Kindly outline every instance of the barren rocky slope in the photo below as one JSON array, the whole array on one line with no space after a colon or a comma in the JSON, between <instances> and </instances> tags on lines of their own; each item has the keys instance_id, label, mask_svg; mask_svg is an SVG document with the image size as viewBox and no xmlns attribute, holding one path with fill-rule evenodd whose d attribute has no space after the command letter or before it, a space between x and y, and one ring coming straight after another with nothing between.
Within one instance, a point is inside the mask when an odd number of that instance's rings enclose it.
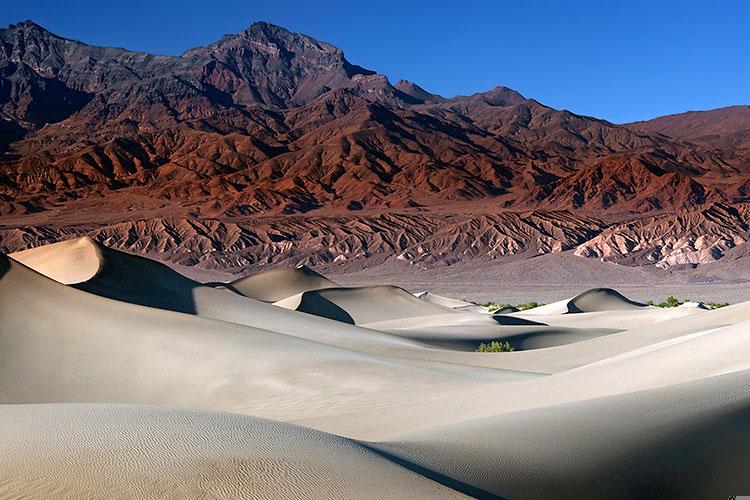
<instances>
[{"instance_id":1,"label":"barren rocky slope","mask_svg":"<svg viewBox=\"0 0 750 500\"><path fill-rule=\"evenodd\" d=\"M526 253L531 255L571 249L595 235L606 226L597 218L584 218L565 212L504 212L494 215L464 213L454 214L411 213L407 212L312 217L278 216L230 221L215 219L162 218L121 222L100 227L76 224L68 226L39 225L32 228L0 228L5 252L20 250L39 240L64 239L86 234L108 246L149 255L165 256L174 263L211 269L239 270L276 263L288 265L354 261L362 265L364 260L373 265L392 259L413 263L422 267L451 264L464 259L487 256L491 258Z\"/></svg>"},{"instance_id":2,"label":"barren rocky slope","mask_svg":"<svg viewBox=\"0 0 750 500\"><path fill-rule=\"evenodd\" d=\"M651 133L656 132L674 138L685 140L726 151L730 151L747 159L750 154L750 106L730 106L723 108L705 111L693 111L656 118L652 120L633 123L629 125L631 128Z\"/></svg>"},{"instance_id":3,"label":"barren rocky slope","mask_svg":"<svg viewBox=\"0 0 750 500\"><path fill-rule=\"evenodd\" d=\"M594 238L577 247L575 254L587 257L598 257L606 260L633 265L645 265L654 264L660 267L666 267L677 264L703 263L719 260L731 249L743 244L750 239L750 206L743 204L732 206L717 204L715 205L692 208L673 213L635 218L609 227Z\"/></svg>"},{"instance_id":4,"label":"barren rocky slope","mask_svg":"<svg viewBox=\"0 0 750 500\"><path fill-rule=\"evenodd\" d=\"M7 252L83 234L115 247L200 267L237 269L272 263L322 263L367 258L372 265L395 258L426 267L485 257L538 254L577 248L578 255L610 258L615 247L621 264L706 262L720 258L726 250L747 240L746 211L741 204L750 194L750 166L741 150L640 124L624 126L547 107L506 87L446 100L404 80L393 86L384 76L350 63L339 48L267 23L255 23L243 32L174 57L97 47L57 36L28 20L0 31L0 249ZM703 223L682 228L683 213L705 213L719 207L721 222L705 233ZM656 251L653 258L634 257L612 238L637 242L639 257ZM664 239L681 239L679 256L663 248ZM640 230L657 219L665 230Z\"/></svg>"}]
</instances>

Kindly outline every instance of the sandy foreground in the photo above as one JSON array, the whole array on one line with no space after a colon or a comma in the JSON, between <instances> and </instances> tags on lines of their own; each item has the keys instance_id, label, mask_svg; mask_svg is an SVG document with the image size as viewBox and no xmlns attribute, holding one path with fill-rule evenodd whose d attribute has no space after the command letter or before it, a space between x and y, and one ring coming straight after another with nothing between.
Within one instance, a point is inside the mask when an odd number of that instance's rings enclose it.
<instances>
[{"instance_id":1,"label":"sandy foreground","mask_svg":"<svg viewBox=\"0 0 750 500\"><path fill-rule=\"evenodd\" d=\"M514 498L718 498L750 491L750 301L711 311L690 305L667 309L639 305L609 288L589 291L535 310L493 315L461 301L430 293L415 296L395 286L344 287L306 268L275 270L225 283L200 284L157 262L108 249L84 238L0 257L0 497L450 498L464 496ZM475 347L492 339L511 342L515 352L481 353Z\"/></svg>"}]
</instances>

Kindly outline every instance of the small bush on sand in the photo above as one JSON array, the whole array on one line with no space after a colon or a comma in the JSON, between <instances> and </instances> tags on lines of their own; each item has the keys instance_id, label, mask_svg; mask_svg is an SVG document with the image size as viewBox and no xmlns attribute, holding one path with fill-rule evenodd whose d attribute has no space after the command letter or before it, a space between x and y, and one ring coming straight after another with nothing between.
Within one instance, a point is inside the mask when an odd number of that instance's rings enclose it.
<instances>
[{"instance_id":1,"label":"small bush on sand","mask_svg":"<svg viewBox=\"0 0 750 500\"><path fill-rule=\"evenodd\" d=\"M531 309L542 306L543 304L538 303L535 301L530 301L530 302L523 304L519 304L515 306L519 310L523 311Z\"/></svg>"},{"instance_id":2,"label":"small bush on sand","mask_svg":"<svg viewBox=\"0 0 750 500\"><path fill-rule=\"evenodd\" d=\"M728 306L730 304L728 303L706 302L708 303L704 303L709 309L714 310L712 309L717 309Z\"/></svg>"},{"instance_id":3,"label":"small bush on sand","mask_svg":"<svg viewBox=\"0 0 750 500\"><path fill-rule=\"evenodd\" d=\"M522 311L535 308L544 305L543 303L539 303L535 301L531 301L527 303L523 304L514 305L505 303L497 303L493 301L489 301L484 303L471 302L485 308L490 312L497 311L506 307L514 307Z\"/></svg>"},{"instance_id":4,"label":"small bush on sand","mask_svg":"<svg viewBox=\"0 0 750 500\"><path fill-rule=\"evenodd\" d=\"M690 301L689 299L679 300L673 296L669 296L664 302L658 303L654 303L652 300L646 301L646 304L662 308L669 308L676 307L686 302ZM707 308L711 310L720 308L725 307L729 305L729 303L705 302L703 303Z\"/></svg>"},{"instance_id":5,"label":"small bush on sand","mask_svg":"<svg viewBox=\"0 0 750 500\"><path fill-rule=\"evenodd\" d=\"M492 301L487 301L489 302L479 303L473 303L475 304L485 308L489 310L490 312L496 310L500 309L504 307L508 306L508 304L499 304Z\"/></svg>"},{"instance_id":6,"label":"small bush on sand","mask_svg":"<svg viewBox=\"0 0 750 500\"><path fill-rule=\"evenodd\" d=\"M662 308L670 308L679 306L683 303L673 296L669 296L664 302L658 303L654 303L652 300L646 301L646 304Z\"/></svg>"},{"instance_id":7,"label":"small bush on sand","mask_svg":"<svg viewBox=\"0 0 750 500\"><path fill-rule=\"evenodd\" d=\"M513 352L515 349L507 341L503 343L499 341L492 341L489 343L481 343L475 352Z\"/></svg>"}]
</instances>

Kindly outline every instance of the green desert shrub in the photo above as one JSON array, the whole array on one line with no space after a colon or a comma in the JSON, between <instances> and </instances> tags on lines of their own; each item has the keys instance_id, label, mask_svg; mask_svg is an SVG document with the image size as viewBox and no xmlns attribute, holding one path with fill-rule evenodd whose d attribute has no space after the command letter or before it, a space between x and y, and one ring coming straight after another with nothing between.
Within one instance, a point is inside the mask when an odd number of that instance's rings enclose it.
<instances>
[{"instance_id":1,"label":"green desert shrub","mask_svg":"<svg viewBox=\"0 0 750 500\"><path fill-rule=\"evenodd\" d=\"M660 307L666 308L670 308L679 306L682 302L677 299L677 298L673 296L669 296L665 301L657 305Z\"/></svg>"},{"instance_id":2,"label":"green desert shrub","mask_svg":"<svg viewBox=\"0 0 750 500\"><path fill-rule=\"evenodd\" d=\"M493 312L502 309L506 307L514 307L522 311L523 311L544 305L543 303L539 303L535 301L531 301L527 303L523 304L514 305L506 303L499 303L492 301L481 303L471 302L474 304L486 308L489 312Z\"/></svg>"},{"instance_id":3,"label":"green desert shrub","mask_svg":"<svg viewBox=\"0 0 750 500\"><path fill-rule=\"evenodd\" d=\"M652 300L646 301L646 304L662 308L669 308L676 307L686 302L690 301L689 299L679 300L673 296L669 296L666 300L660 303L654 303ZM728 306L730 303L704 302L704 304L707 308L712 310Z\"/></svg>"},{"instance_id":4,"label":"green desert shrub","mask_svg":"<svg viewBox=\"0 0 750 500\"><path fill-rule=\"evenodd\" d=\"M667 308L676 307L683 303L673 296L669 296L666 300L660 303L654 303L652 300L646 301L646 304L662 308Z\"/></svg>"},{"instance_id":5,"label":"green desert shrub","mask_svg":"<svg viewBox=\"0 0 750 500\"><path fill-rule=\"evenodd\" d=\"M482 307L486 308L491 311L499 309L507 306L507 304L499 304L495 302L492 301L476 304Z\"/></svg>"},{"instance_id":6,"label":"green desert shrub","mask_svg":"<svg viewBox=\"0 0 750 500\"><path fill-rule=\"evenodd\" d=\"M728 303L706 302L708 303L704 303L709 309L714 310L712 309L717 309L728 306L730 304Z\"/></svg>"},{"instance_id":7,"label":"green desert shrub","mask_svg":"<svg viewBox=\"0 0 750 500\"><path fill-rule=\"evenodd\" d=\"M476 352L494 352L492 353L501 352L512 352L515 350L508 341L502 342L496 340L488 343L481 343L476 350Z\"/></svg>"},{"instance_id":8,"label":"green desert shrub","mask_svg":"<svg viewBox=\"0 0 750 500\"><path fill-rule=\"evenodd\" d=\"M531 309L541 306L545 304L538 303L535 301L530 301L530 302L523 304L519 304L515 306L519 310L523 311Z\"/></svg>"}]
</instances>

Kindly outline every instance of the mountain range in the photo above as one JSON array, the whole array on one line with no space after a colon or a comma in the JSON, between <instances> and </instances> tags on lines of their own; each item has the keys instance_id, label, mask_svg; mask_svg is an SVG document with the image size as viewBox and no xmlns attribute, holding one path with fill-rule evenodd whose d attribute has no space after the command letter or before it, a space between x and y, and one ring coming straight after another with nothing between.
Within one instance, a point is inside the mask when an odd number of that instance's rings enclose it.
<instances>
[{"instance_id":1,"label":"mountain range","mask_svg":"<svg viewBox=\"0 0 750 500\"><path fill-rule=\"evenodd\" d=\"M57 36L29 20L0 31L0 250L8 252L83 234L114 247L202 268L235 270L276 263L360 262L363 267L394 259L423 267L448 265L461 261L565 251L634 266L700 264L720 259L732 249L750 245L750 107L742 106L668 116L648 121L620 125L547 106L503 86L469 96L444 98L405 80L392 84L385 76L349 62L339 48L268 23L255 23L244 31L173 57L94 46Z\"/></svg>"}]
</instances>

